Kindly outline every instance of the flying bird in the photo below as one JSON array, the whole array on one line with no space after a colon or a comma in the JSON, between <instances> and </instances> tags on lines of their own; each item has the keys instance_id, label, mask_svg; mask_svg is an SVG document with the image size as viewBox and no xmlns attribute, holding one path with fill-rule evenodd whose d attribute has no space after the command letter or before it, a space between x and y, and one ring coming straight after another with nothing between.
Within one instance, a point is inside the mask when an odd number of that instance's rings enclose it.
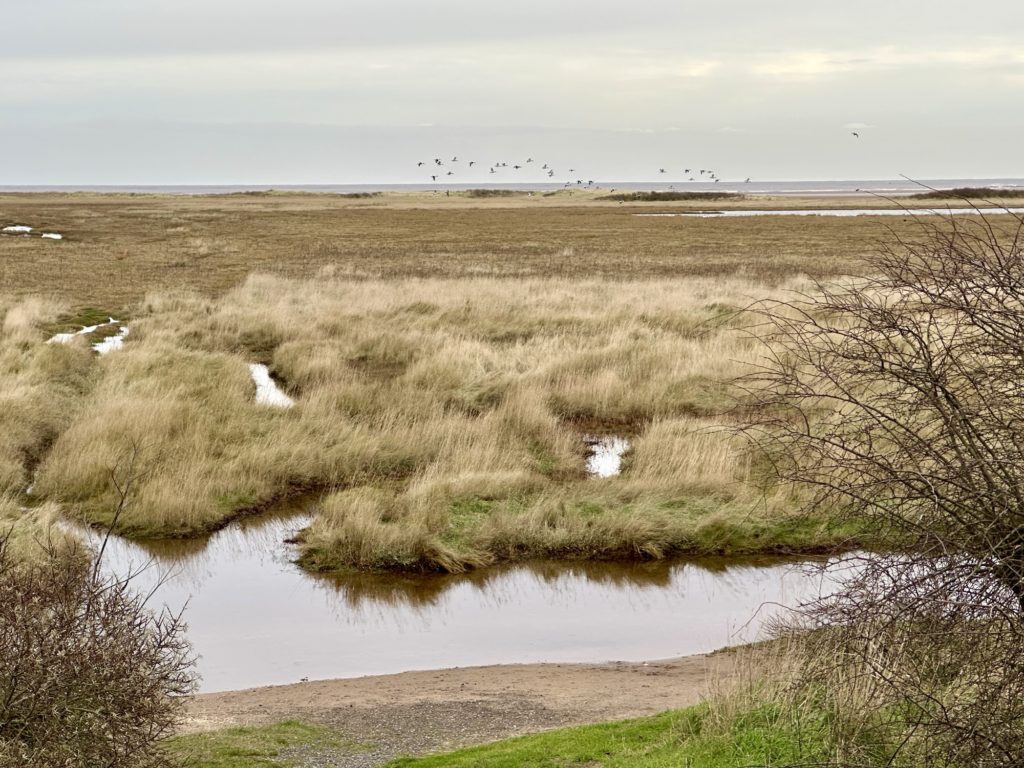
<instances>
[{"instance_id":1,"label":"flying bird","mask_svg":"<svg viewBox=\"0 0 1024 768\"><path fill-rule=\"evenodd\" d=\"M858 139L860 138L860 134L858 132L854 131L855 132L851 132L851 135Z\"/></svg>"},{"instance_id":2,"label":"flying bird","mask_svg":"<svg viewBox=\"0 0 1024 768\"><path fill-rule=\"evenodd\" d=\"M433 175L431 176L432 180L436 182L437 178L438 178L437 175Z\"/></svg>"},{"instance_id":3,"label":"flying bird","mask_svg":"<svg viewBox=\"0 0 1024 768\"><path fill-rule=\"evenodd\" d=\"M468 165L471 167L474 165L475 165L475 161L470 161Z\"/></svg>"},{"instance_id":4,"label":"flying bird","mask_svg":"<svg viewBox=\"0 0 1024 768\"><path fill-rule=\"evenodd\" d=\"M666 173L666 170L662 168L660 170L659 168L659 173L664 174Z\"/></svg>"},{"instance_id":5,"label":"flying bird","mask_svg":"<svg viewBox=\"0 0 1024 768\"><path fill-rule=\"evenodd\" d=\"M420 161L417 163L417 167L423 166L424 164L424 162Z\"/></svg>"}]
</instances>

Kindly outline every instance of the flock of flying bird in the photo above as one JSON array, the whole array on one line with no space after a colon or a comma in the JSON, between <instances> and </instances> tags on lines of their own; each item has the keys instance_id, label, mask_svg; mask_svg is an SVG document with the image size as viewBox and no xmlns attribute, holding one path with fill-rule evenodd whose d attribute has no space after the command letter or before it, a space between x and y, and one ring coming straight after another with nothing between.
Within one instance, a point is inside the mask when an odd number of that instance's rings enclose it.
<instances>
[{"instance_id":1,"label":"flock of flying bird","mask_svg":"<svg viewBox=\"0 0 1024 768\"><path fill-rule=\"evenodd\" d=\"M537 166L532 158L528 158L521 163L515 163L510 166L507 162L497 162L489 167L489 175L495 175L504 170L520 171L530 166L539 167L550 178L554 178L556 171L547 163ZM683 173L688 182L701 181L721 182L721 178L712 169L697 169L697 176L693 175L693 168L684 168ZM425 161L417 161L417 168L427 166L430 171L447 168L445 162L439 157L435 157L432 164ZM437 182L439 178L451 177L456 175L454 170L448 169L429 174L432 181ZM575 181L575 186L584 187L594 187L595 183L592 179L585 182L578 177ZM455 164L460 162L458 156L453 156L448 163ZM469 160L466 167L471 168L478 164L475 160ZM665 175L668 171L664 168L658 168L658 175ZM853 138L861 139L858 131L851 131ZM564 182L565 189L574 185L571 180ZM568 171L570 175L575 174L576 170L571 167ZM744 183L748 183L752 180L747 177Z\"/></svg>"},{"instance_id":2,"label":"flock of flying bird","mask_svg":"<svg viewBox=\"0 0 1024 768\"><path fill-rule=\"evenodd\" d=\"M495 175L504 170L510 169L514 172L526 169L529 165L544 171L549 178L555 178L556 170L547 163L538 166L532 158L528 158L520 163L496 162L489 167L489 175ZM429 175L432 181L436 182L440 179L457 175L440 157L435 157L432 162L422 161L417 161L417 168L427 167L429 171L438 171ZM697 175L692 175L695 169L687 168L682 171L689 181L707 181L720 182L721 178L712 169L697 169ZM592 180L585 181L576 177L575 182L571 180L563 183L566 188L573 186L586 187L593 187L596 183ZM464 163L468 169L478 165L477 161L471 160ZM454 165L461 162L457 156L453 156L447 163ZM658 168L658 174L667 174L666 168ZM577 173L575 168L568 169L570 175ZM751 182L748 177L745 182Z\"/></svg>"}]
</instances>

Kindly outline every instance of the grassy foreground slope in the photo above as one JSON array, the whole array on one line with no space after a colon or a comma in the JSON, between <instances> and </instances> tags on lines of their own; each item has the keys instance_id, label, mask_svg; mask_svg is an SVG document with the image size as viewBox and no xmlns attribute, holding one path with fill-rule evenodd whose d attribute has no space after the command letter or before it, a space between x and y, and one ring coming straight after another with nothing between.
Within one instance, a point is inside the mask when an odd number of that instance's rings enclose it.
<instances>
[{"instance_id":1,"label":"grassy foreground slope","mask_svg":"<svg viewBox=\"0 0 1024 768\"><path fill-rule=\"evenodd\" d=\"M568 766L589 766L593 768L677 768L681 766L699 766L703 768L740 768L800 763L819 752L820 745L805 743L783 723L771 706L766 705L736 716L732 722L710 724L708 707L700 706L639 719L571 728L512 739L435 756L399 759L388 764L388 768L561 768Z\"/></svg>"},{"instance_id":2,"label":"grassy foreground slope","mask_svg":"<svg viewBox=\"0 0 1024 768\"><path fill-rule=\"evenodd\" d=\"M594 768L676 768L693 765L702 768L740 768L800 763L822 755L822 745L816 742L813 728L799 735L792 724L770 705L756 706L746 711L725 715L705 705L638 719L561 729L426 757L397 759L387 764L387 768L566 768L573 765ZM305 758L338 760L366 749L341 740L330 729L291 722L268 726L229 729L174 738L167 743L167 752L190 768L249 768L255 766L283 766L294 768L308 764Z\"/></svg>"}]
</instances>

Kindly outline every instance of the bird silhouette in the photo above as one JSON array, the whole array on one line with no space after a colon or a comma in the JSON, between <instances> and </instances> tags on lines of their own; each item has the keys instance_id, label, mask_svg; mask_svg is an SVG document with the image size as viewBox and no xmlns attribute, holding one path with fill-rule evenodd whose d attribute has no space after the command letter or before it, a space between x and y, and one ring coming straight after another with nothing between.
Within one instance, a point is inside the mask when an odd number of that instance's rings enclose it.
<instances>
[{"instance_id":1,"label":"bird silhouette","mask_svg":"<svg viewBox=\"0 0 1024 768\"><path fill-rule=\"evenodd\" d=\"M451 160L451 162L458 162L458 160L457 156L453 156Z\"/></svg>"},{"instance_id":2,"label":"bird silhouette","mask_svg":"<svg viewBox=\"0 0 1024 768\"><path fill-rule=\"evenodd\" d=\"M857 132L851 132L852 136L853 136L859 139L860 138L860 134Z\"/></svg>"},{"instance_id":3,"label":"bird silhouette","mask_svg":"<svg viewBox=\"0 0 1024 768\"><path fill-rule=\"evenodd\" d=\"M493 168L490 168L490 172L491 174L495 174L496 172L495 168L491 167Z\"/></svg>"},{"instance_id":4,"label":"bird silhouette","mask_svg":"<svg viewBox=\"0 0 1024 768\"><path fill-rule=\"evenodd\" d=\"M687 168L685 169L684 170L684 174L690 175L689 174L691 173L691 169Z\"/></svg>"},{"instance_id":5,"label":"bird silhouette","mask_svg":"<svg viewBox=\"0 0 1024 768\"><path fill-rule=\"evenodd\" d=\"M523 167L519 165L514 165L513 168L515 170L521 169Z\"/></svg>"},{"instance_id":6,"label":"bird silhouette","mask_svg":"<svg viewBox=\"0 0 1024 768\"><path fill-rule=\"evenodd\" d=\"M443 164L441 160L439 158L435 158L434 161L436 165L440 166Z\"/></svg>"},{"instance_id":7,"label":"bird silhouette","mask_svg":"<svg viewBox=\"0 0 1024 768\"><path fill-rule=\"evenodd\" d=\"M546 163L542 165L542 169L545 170L549 169L549 167L547 163Z\"/></svg>"},{"instance_id":8,"label":"bird silhouette","mask_svg":"<svg viewBox=\"0 0 1024 768\"><path fill-rule=\"evenodd\" d=\"M423 166L424 164L424 162L423 161L419 161L417 164L417 167Z\"/></svg>"},{"instance_id":9,"label":"bird silhouette","mask_svg":"<svg viewBox=\"0 0 1024 768\"><path fill-rule=\"evenodd\" d=\"M662 168L663 169L659 169L659 173L661 174L665 174L666 172L666 170Z\"/></svg>"},{"instance_id":10,"label":"bird silhouette","mask_svg":"<svg viewBox=\"0 0 1024 768\"><path fill-rule=\"evenodd\" d=\"M450 176L455 174L454 173L453 171L452 171L448 171L446 175Z\"/></svg>"},{"instance_id":11,"label":"bird silhouette","mask_svg":"<svg viewBox=\"0 0 1024 768\"><path fill-rule=\"evenodd\" d=\"M437 175L433 175L431 176L432 180L436 182L437 178L438 178Z\"/></svg>"},{"instance_id":12,"label":"bird silhouette","mask_svg":"<svg viewBox=\"0 0 1024 768\"><path fill-rule=\"evenodd\" d=\"M471 166L475 165L475 161L471 161L468 163L469 167L473 167Z\"/></svg>"}]
</instances>

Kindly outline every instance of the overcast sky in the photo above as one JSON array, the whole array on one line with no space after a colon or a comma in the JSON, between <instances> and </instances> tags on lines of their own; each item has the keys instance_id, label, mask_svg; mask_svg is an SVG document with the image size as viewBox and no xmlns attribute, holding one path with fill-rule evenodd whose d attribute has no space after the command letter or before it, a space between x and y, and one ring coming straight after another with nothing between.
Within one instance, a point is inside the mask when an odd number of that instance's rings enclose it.
<instances>
[{"instance_id":1,"label":"overcast sky","mask_svg":"<svg viewBox=\"0 0 1024 768\"><path fill-rule=\"evenodd\" d=\"M553 165L559 176L615 180L654 179L660 166L680 177L683 167L714 168L725 178L783 179L1024 177L1024 1L992 0L984 4L935 0L700 0L520 0L498 3L474 0L3 0L4 29L0 51L0 138L5 149L0 184L382 183L429 180L416 161L455 155L479 161L472 173L462 167L454 181L518 181L510 172L488 177L487 164L533 159Z\"/></svg>"}]
</instances>

